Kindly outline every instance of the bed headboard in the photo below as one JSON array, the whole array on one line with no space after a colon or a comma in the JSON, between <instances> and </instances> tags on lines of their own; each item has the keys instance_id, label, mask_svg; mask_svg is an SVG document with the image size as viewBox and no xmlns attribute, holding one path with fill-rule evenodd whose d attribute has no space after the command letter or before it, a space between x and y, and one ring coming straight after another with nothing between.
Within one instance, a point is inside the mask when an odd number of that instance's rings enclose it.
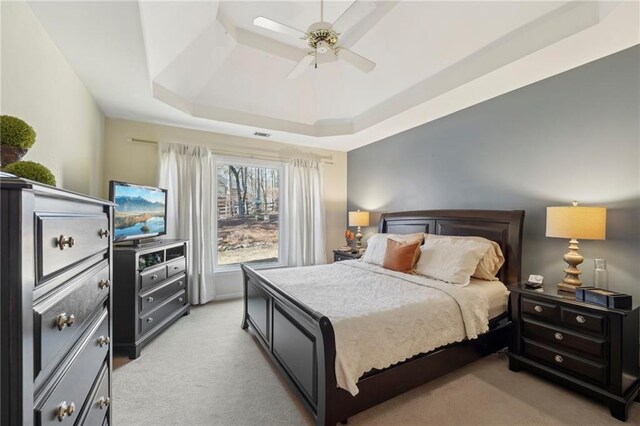
<instances>
[{"instance_id":1,"label":"bed headboard","mask_svg":"<svg viewBox=\"0 0 640 426\"><path fill-rule=\"evenodd\" d=\"M426 210L404 212L386 213L381 215L378 231L382 233L408 234L413 233L426 233L455 236L479 236L496 242L500 245L505 259L505 263L498 273L498 278L505 284L512 284L521 281L522 234L525 211L521 210L505 211L497 210Z\"/></svg>"}]
</instances>

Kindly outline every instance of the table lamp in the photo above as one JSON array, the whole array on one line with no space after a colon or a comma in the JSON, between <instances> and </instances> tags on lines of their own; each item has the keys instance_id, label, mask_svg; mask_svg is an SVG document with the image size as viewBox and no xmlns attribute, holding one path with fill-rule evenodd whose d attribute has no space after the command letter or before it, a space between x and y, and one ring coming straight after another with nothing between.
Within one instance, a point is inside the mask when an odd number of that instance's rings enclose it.
<instances>
[{"instance_id":1,"label":"table lamp","mask_svg":"<svg viewBox=\"0 0 640 426\"><path fill-rule=\"evenodd\" d=\"M575 200L572 206L552 207L547 208L546 237L570 238L569 251L563 256L564 260L569 266L564 269L565 276L562 281L557 285L559 290L574 292L582 283L579 276L581 272L577 266L583 262L584 258L578 251L578 239L604 240L606 233L606 207L587 207L579 206Z\"/></svg>"},{"instance_id":2,"label":"table lamp","mask_svg":"<svg viewBox=\"0 0 640 426\"><path fill-rule=\"evenodd\" d=\"M357 231L355 236L356 240L356 248L358 251L362 249L362 240L361 242L363 236L361 232L361 226L369 226L369 212L359 211L350 211L348 214L349 222L349 226L357 226Z\"/></svg>"}]
</instances>

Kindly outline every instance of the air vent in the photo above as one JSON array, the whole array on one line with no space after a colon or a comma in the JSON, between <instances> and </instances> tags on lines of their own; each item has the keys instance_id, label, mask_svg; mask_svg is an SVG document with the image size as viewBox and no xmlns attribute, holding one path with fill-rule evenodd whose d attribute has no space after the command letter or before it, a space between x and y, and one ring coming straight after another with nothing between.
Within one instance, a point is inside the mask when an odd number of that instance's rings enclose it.
<instances>
[{"instance_id":1,"label":"air vent","mask_svg":"<svg viewBox=\"0 0 640 426\"><path fill-rule=\"evenodd\" d=\"M267 138L271 136L272 135L264 132L257 131L253 133L256 136L263 137Z\"/></svg>"}]
</instances>

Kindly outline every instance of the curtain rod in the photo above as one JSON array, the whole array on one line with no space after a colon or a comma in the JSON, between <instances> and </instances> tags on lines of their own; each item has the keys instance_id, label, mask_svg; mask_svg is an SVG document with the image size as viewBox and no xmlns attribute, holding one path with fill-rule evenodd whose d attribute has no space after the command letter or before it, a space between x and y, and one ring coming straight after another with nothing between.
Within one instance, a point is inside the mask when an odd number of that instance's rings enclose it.
<instances>
[{"instance_id":1,"label":"curtain rod","mask_svg":"<svg viewBox=\"0 0 640 426\"><path fill-rule=\"evenodd\" d=\"M211 152L218 154L234 156L246 158L256 159L271 160L288 160L290 157L283 157L274 155L262 154L253 154L244 152L236 151L232 151L214 148L210 148ZM133 142L153 144L159 144L159 142L154 140L135 138L130 137L127 141ZM334 164L331 156L320 156L320 159L323 164Z\"/></svg>"}]
</instances>

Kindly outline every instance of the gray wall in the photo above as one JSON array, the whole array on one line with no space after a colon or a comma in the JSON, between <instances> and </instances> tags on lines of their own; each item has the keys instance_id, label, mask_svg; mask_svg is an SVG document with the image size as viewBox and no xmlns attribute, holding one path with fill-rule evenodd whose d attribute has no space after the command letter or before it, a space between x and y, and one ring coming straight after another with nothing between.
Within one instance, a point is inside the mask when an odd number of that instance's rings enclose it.
<instances>
[{"instance_id":1,"label":"gray wall","mask_svg":"<svg viewBox=\"0 0 640 426\"><path fill-rule=\"evenodd\" d=\"M487 101L348 153L348 208L382 212L428 209L522 209L526 210L523 255L523 279L532 273L545 275L545 282L556 282L562 278L562 256L567 250L568 240L545 237L545 210L546 206L567 205L574 199L585 205L602 205L608 208L607 241L581 241L580 250L586 260L581 266L585 285L593 279L593 258L602 257L608 261L610 289L633 294L636 302L640 301L640 47L636 46L629 49ZM366 233L376 232L371 226Z\"/></svg>"}]
</instances>

